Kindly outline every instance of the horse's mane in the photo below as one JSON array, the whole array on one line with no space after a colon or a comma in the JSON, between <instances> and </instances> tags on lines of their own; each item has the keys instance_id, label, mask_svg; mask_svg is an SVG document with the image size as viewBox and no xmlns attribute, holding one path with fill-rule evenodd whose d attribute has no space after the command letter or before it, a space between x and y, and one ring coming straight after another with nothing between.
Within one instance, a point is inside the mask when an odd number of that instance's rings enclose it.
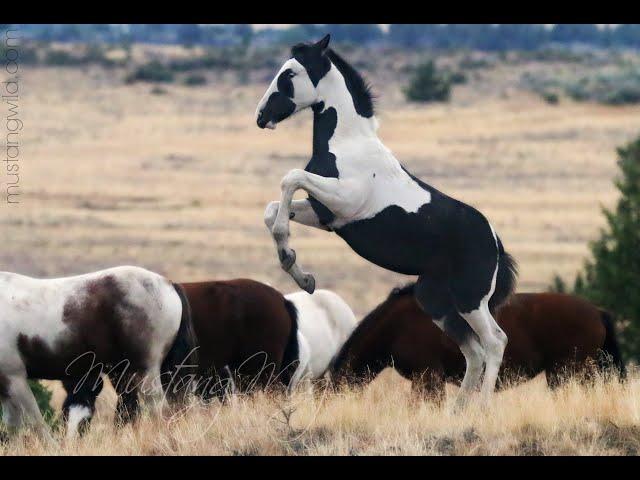
<instances>
[{"instance_id":1,"label":"horse's mane","mask_svg":"<svg viewBox=\"0 0 640 480\"><path fill-rule=\"evenodd\" d=\"M347 352L349 351L355 339L370 331L375 324L374 320L379 317L382 311L388 304L390 299L402 296L412 294L416 282L401 287L397 287L392 290L386 300L377 306L360 321L340 350L332 360L330 368L332 372L340 368L346 359Z\"/></svg>"},{"instance_id":2,"label":"horse's mane","mask_svg":"<svg viewBox=\"0 0 640 480\"><path fill-rule=\"evenodd\" d=\"M409 295L409 294L413 294L416 283L417 282L412 282L403 286L394 288L390 293L387 299L390 299L395 297Z\"/></svg>"},{"instance_id":3,"label":"horse's mane","mask_svg":"<svg viewBox=\"0 0 640 480\"><path fill-rule=\"evenodd\" d=\"M326 49L327 56L344 77L348 89L353 97L356 110L359 114L367 118L373 117L375 110L375 98L372 92L370 83L352 66L332 49Z\"/></svg>"}]
</instances>

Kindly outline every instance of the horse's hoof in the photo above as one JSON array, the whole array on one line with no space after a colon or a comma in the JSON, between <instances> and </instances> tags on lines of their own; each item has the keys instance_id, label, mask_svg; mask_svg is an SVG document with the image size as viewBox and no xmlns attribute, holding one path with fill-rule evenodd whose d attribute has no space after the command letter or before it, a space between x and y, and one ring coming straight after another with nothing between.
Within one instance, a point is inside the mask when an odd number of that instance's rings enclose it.
<instances>
[{"instance_id":1,"label":"horse's hoof","mask_svg":"<svg viewBox=\"0 0 640 480\"><path fill-rule=\"evenodd\" d=\"M281 265L284 271L289 271L296 261L296 255L295 250L291 249L287 250L283 249L279 249L278 253Z\"/></svg>"},{"instance_id":2,"label":"horse's hoof","mask_svg":"<svg viewBox=\"0 0 640 480\"><path fill-rule=\"evenodd\" d=\"M315 278L310 274L305 274L299 286L308 293L312 295L315 290Z\"/></svg>"}]
</instances>

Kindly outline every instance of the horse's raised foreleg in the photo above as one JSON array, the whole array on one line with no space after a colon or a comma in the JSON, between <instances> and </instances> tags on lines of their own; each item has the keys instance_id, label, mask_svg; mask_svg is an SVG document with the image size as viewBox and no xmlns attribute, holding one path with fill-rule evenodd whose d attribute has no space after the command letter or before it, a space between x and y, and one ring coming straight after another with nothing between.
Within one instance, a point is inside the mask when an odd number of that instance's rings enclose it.
<instances>
[{"instance_id":1,"label":"horse's raised foreleg","mask_svg":"<svg viewBox=\"0 0 640 480\"><path fill-rule=\"evenodd\" d=\"M289 219L297 223L327 231L331 231L331 229L325 225L321 224L319 219L308 200L304 199L305 200L293 200L291 203ZM268 204L265 210L264 217L265 224L269 230L271 232L275 223L280 205L280 201L273 201Z\"/></svg>"},{"instance_id":2,"label":"horse's raised foreleg","mask_svg":"<svg viewBox=\"0 0 640 480\"><path fill-rule=\"evenodd\" d=\"M295 251L289 247L289 223L291 219L303 224L325 229L310 208L308 201L297 202L295 206L299 211L294 210L293 196L297 190L302 189L315 198L336 214L343 215L356 205L361 203L354 187L350 182L345 182L335 178L327 178L298 169L293 169L283 179L281 183L282 196L278 206L278 210L272 225L271 232L277 247L278 254L282 268L290 274L301 288L312 294L315 288L315 281L312 275L304 272L296 263ZM267 222L267 212L265 212L265 222ZM271 211L275 207L268 207Z\"/></svg>"}]
</instances>

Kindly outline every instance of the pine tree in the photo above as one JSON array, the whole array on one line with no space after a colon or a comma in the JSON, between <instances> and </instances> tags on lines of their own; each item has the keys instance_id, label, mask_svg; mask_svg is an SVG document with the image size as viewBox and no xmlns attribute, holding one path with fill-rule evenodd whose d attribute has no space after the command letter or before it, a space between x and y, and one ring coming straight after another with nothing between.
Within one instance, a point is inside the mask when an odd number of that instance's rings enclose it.
<instances>
[{"instance_id":1,"label":"pine tree","mask_svg":"<svg viewBox=\"0 0 640 480\"><path fill-rule=\"evenodd\" d=\"M640 360L640 136L626 146L618 149L620 175L615 184L620 193L620 198L614 210L603 209L607 224L605 228L601 230L600 237L590 245L592 258L586 261L582 272L578 274L574 286L575 293L583 296L612 312L618 319L618 324L622 329L620 340L622 347L629 359Z\"/></svg>"}]
</instances>

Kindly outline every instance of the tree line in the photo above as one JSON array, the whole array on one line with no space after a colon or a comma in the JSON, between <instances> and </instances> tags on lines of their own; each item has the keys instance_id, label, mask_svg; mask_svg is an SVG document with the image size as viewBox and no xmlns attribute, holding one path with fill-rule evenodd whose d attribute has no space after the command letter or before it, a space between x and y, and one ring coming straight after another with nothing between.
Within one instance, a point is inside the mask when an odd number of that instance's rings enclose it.
<instances>
[{"instance_id":1,"label":"tree line","mask_svg":"<svg viewBox=\"0 0 640 480\"><path fill-rule=\"evenodd\" d=\"M380 44L408 48L430 47L436 49L455 49L464 48L489 51L520 50L534 50L553 44L568 45L581 44L600 48L619 47L640 48L640 24L622 24L613 26L590 24L556 24L551 26L539 24L391 24L386 30L377 24L306 24L292 25L287 28L268 28L256 30L249 24L204 25L194 24L28 24L20 26L26 37L44 41L79 42L133 43L137 42L169 44L227 46L238 45L267 45L288 44L311 39L330 33L336 42L364 45Z\"/></svg>"}]
</instances>

